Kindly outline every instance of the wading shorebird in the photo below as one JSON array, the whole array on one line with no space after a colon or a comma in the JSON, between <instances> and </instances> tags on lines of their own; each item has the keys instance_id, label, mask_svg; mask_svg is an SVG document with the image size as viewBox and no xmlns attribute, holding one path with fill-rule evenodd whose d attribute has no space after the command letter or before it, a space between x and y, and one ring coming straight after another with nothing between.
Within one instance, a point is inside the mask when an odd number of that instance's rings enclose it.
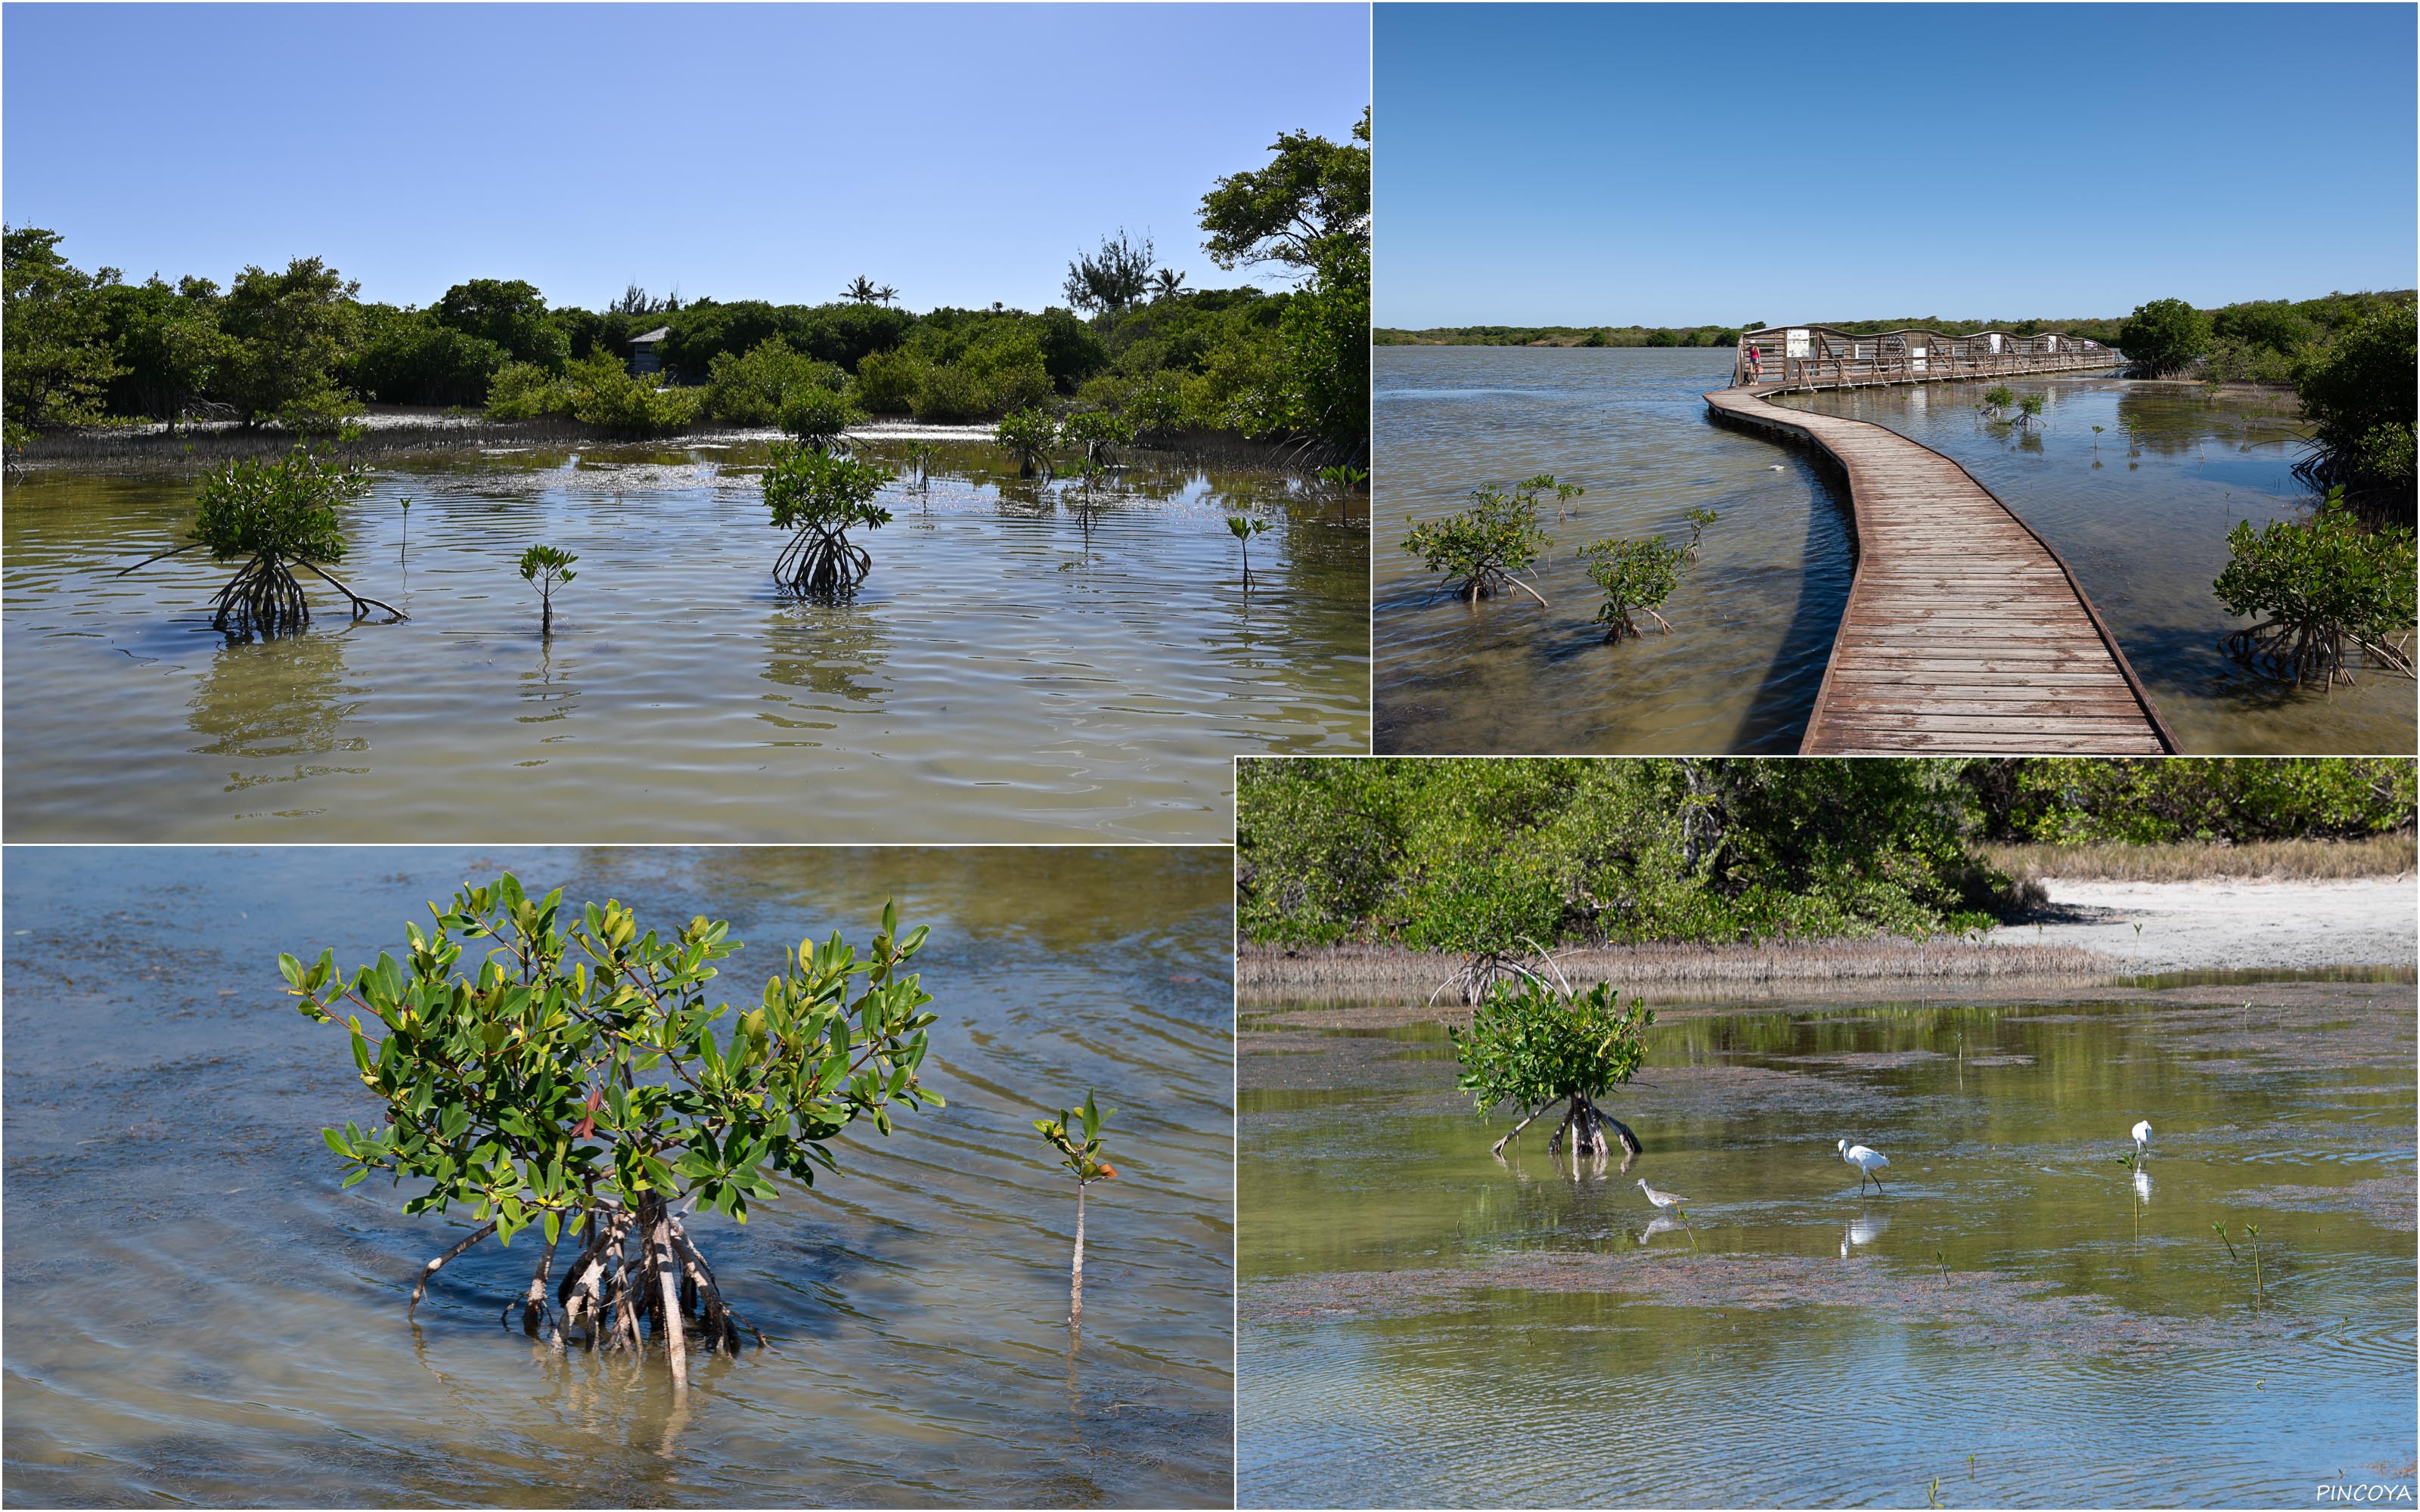
<instances>
[{"instance_id":1,"label":"wading shorebird","mask_svg":"<svg viewBox=\"0 0 2420 1512\"><path fill-rule=\"evenodd\" d=\"M2147 1119L2136 1123L2130 1132L2135 1147L2136 1159L2138 1163L2146 1152L2149 1140L2152 1132L2151 1126Z\"/></svg>"},{"instance_id":2,"label":"wading shorebird","mask_svg":"<svg viewBox=\"0 0 2420 1512\"><path fill-rule=\"evenodd\" d=\"M1879 1190L1883 1185L1878 1171L1889 1165L1888 1158L1864 1145L1852 1146L1843 1138L1837 1143L1846 1163L1857 1166L1861 1172L1860 1195L1864 1191L1864 1180L1870 1178Z\"/></svg>"},{"instance_id":3,"label":"wading shorebird","mask_svg":"<svg viewBox=\"0 0 2420 1512\"><path fill-rule=\"evenodd\" d=\"M1687 1199L1679 1196L1652 1188L1642 1179L1636 1183L1657 1209L1683 1209Z\"/></svg>"}]
</instances>

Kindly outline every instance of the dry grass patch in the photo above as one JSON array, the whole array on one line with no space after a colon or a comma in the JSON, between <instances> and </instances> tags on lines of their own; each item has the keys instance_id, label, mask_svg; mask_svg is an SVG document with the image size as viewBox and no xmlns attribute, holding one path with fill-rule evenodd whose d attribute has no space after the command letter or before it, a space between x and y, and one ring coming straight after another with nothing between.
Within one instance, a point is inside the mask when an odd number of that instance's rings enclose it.
<instances>
[{"instance_id":1,"label":"dry grass patch","mask_svg":"<svg viewBox=\"0 0 2420 1512\"><path fill-rule=\"evenodd\" d=\"M2240 843L2178 842L2134 845L1985 844L1976 847L1979 858L2024 885L2047 878L2070 881L2186 882L2218 877L2320 880L2394 877L2413 873L2420 842L2410 833L2335 841L2313 840L2254 841Z\"/></svg>"},{"instance_id":2,"label":"dry grass patch","mask_svg":"<svg viewBox=\"0 0 2420 1512\"><path fill-rule=\"evenodd\" d=\"M1557 964L1575 986L1609 981L1626 987L1696 987L1733 990L1775 983L1832 984L1883 982L2102 979L2118 972L2119 964L2104 954L2072 947L1942 941L1923 943L1882 936L1870 939L1778 942L1766 946L1668 944L1576 949L1556 952ZM1458 958L1392 947L1343 946L1295 950L1246 943L1238 954L1237 990L1255 1003L1425 1000L1456 969Z\"/></svg>"}]
</instances>

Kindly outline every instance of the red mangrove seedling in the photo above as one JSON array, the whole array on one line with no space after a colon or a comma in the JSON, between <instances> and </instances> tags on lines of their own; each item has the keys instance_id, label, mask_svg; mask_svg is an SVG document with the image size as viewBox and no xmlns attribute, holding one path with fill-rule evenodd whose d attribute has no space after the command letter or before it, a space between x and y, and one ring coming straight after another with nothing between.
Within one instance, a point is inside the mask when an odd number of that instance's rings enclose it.
<instances>
[{"instance_id":1,"label":"red mangrove seedling","mask_svg":"<svg viewBox=\"0 0 2420 1512\"><path fill-rule=\"evenodd\" d=\"M542 611L542 637L551 636L551 594L556 587L575 580L576 573L570 569L579 557L546 545L534 545L524 551L519 565L520 575L534 585L541 594Z\"/></svg>"},{"instance_id":2,"label":"red mangrove seedling","mask_svg":"<svg viewBox=\"0 0 2420 1512\"><path fill-rule=\"evenodd\" d=\"M1270 527L1267 521L1253 517L1240 516L1227 516L1225 519L1227 527L1242 547L1243 585L1248 591L1254 581L1249 560L1249 542L1255 535L1265 532Z\"/></svg>"},{"instance_id":3,"label":"red mangrove seedling","mask_svg":"<svg viewBox=\"0 0 2420 1512\"><path fill-rule=\"evenodd\" d=\"M1365 469L1344 465L1331 465L1319 470L1317 477L1335 490L1342 517L1352 494L1369 482L1370 472Z\"/></svg>"},{"instance_id":4,"label":"red mangrove seedling","mask_svg":"<svg viewBox=\"0 0 2420 1512\"><path fill-rule=\"evenodd\" d=\"M1716 511L1701 508L1693 508L1685 512L1685 517L1691 527L1688 539L1682 548L1683 554L1689 562L1697 562L1701 554L1702 534L1707 527L1717 521L1719 517Z\"/></svg>"},{"instance_id":5,"label":"red mangrove seedling","mask_svg":"<svg viewBox=\"0 0 2420 1512\"><path fill-rule=\"evenodd\" d=\"M1544 596L1516 575L1533 563L1548 540L1538 520L1536 492L1524 486L1508 494L1489 485L1473 491L1470 508L1441 519L1413 527L1402 544L1404 551L1419 558L1456 594L1472 603L1515 586L1545 607Z\"/></svg>"},{"instance_id":6,"label":"red mangrove seedling","mask_svg":"<svg viewBox=\"0 0 2420 1512\"><path fill-rule=\"evenodd\" d=\"M2028 393L2018 399L2015 424L2022 431L2043 424L2040 418L2046 404L2046 396L2040 393Z\"/></svg>"},{"instance_id":7,"label":"red mangrove seedling","mask_svg":"<svg viewBox=\"0 0 2420 1512\"><path fill-rule=\"evenodd\" d=\"M1976 408L1989 419L1997 420L2003 417L2007 409L2016 403L2016 396L2013 391L2004 385L1995 385L1986 390L1981 401Z\"/></svg>"},{"instance_id":8,"label":"red mangrove seedling","mask_svg":"<svg viewBox=\"0 0 2420 1512\"><path fill-rule=\"evenodd\" d=\"M427 930L407 924L407 948L341 977L330 950L310 964L282 954L278 965L304 1017L345 1029L361 1083L385 1104L383 1119L322 1131L350 1186L378 1171L413 1186L406 1215L466 1209L475 1228L425 1267L411 1291L408 1318L442 1268L493 1234L503 1244L535 1226L544 1240L525 1292L505 1305L529 1335L644 1354L643 1323L664 1349L676 1385L686 1384L688 1341L738 1353L744 1335L766 1342L727 1303L688 1222L701 1209L745 1223L751 1202L776 1199L776 1173L813 1185L816 1166L838 1170L830 1141L861 1119L887 1135L894 1110L944 1105L918 1078L935 1015L918 977L905 970L926 940L922 926L901 935L892 905L862 954L837 934L787 950L755 1005L740 1011L708 997L721 963L740 948L724 922L701 917L663 933L617 902L566 908L560 889L534 898L508 873L489 885L462 887ZM568 1239L576 1253L549 1295L558 1246Z\"/></svg>"},{"instance_id":9,"label":"red mangrove seedling","mask_svg":"<svg viewBox=\"0 0 2420 1512\"><path fill-rule=\"evenodd\" d=\"M1059 428L1055 420L1038 409L1029 408L1014 411L1003 417L995 427L992 439L1017 461L1021 479L1035 477L1058 442Z\"/></svg>"},{"instance_id":10,"label":"red mangrove seedling","mask_svg":"<svg viewBox=\"0 0 2420 1512\"><path fill-rule=\"evenodd\" d=\"M1035 1119L1032 1125L1046 1143L1061 1156L1061 1164L1073 1175L1078 1186L1077 1216L1071 1273L1070 1327L1078 1327L1080 1321L1085 1231L1085 1192L1091 1181L1115 1179L1116 1171L1103 1157L1100 1131L1109 1114L1116 1110L1097 1110L1090 1089L1079 1109L1062 1110L1057 1119Z\"/></svg>"},{"instance_id":11,"label":"red mangrove seedling","mask_svg":"<svg viewBox=\"0 0 2420 1512\"><path fill-rule=\"evenodd\" d=\"M1634 540L1605 540L1583 547L1577 555L1586 563L1589 575L1605 595L1594 621L1606 626L1606 640L1616 641L1644 634L1637 616L1642 614L1653 621L1661 633L1670 633L1671 626L1656 609L1678 588L1683 551L1658 536Z\"/></svg>"},{"instance_id":12,"label":"red mangrove seedling","mask_svg":"<svg viewBox=\"0 0 2420 1512\"><path fill-rule=\"evenodd\" d=\"M910 444L907 449L908 463L914 471L916 486L920 494L928 497L930 466L937 456L936 449L929 443L920 441Z\"/></svg>"},{"instance_id":13,"label":"red mangrove seedling","mask_svg":"<svg viewBox=\"0 0 2420 1512\"><path fill-rule=\"evenodd\" d=\"M336 506L368 490L366 473L324 462L299 444L287 456L271 461L248 458L230 461L204 477L197 489L197 514L189 542L121 570L116 576L193 549L208 549L220 563L242 559L243 564L212 597L212 627L229 635L268 637L298 630L309 624L309 605L294 569L298 567L326 581L348 598L356 620L375 608L401 621L410 617L391 605L359 594L318 565L342 561L346 550Z\"/></svg>"},{"instance_id":14,"label":"red mangrove seedling","mask_svg":"<svg viewBox=\"0 0 2420 1512\"><path fill-rule=\"evenodd\" d=\"M2226 1245L2232 1262L2240 1263L2240 1256L2234 1251L2231 1242L2228 1238L2223 1222L2213 1222L2211 1226L2214 1231Z\"/></svg>"},{"instance_id":15,"label":"red mangrove seedling","mask_svg":"<svg viewBox=\"0 0 2420 1512\"><path fill-rule=\"evenodd\" d=\"M774 527L795 532L775 564L774 577L785 587L800 594L830 595L851 592L871 568L870 553L846 539L849 528L876 529L892 521L892 513L872 501L894 475L885 469L802 443L775 442L760 486Z\"/></svg>"},{"instance_id":16,"label":"red mangrove seedling","mask_svg":"<svg viewBox=\"0 0 2420 1512\"><path fill-rule=\"evenodd\" d=\"M1131 423L1108 411L1095 409L1069 415L1060 425L1060 438L1068 445L1081 445L1084 449L1088 475L1095 468L1108 469L1116 467L1115 448L1133 444L1136 430Z\"/></svg>"},{"instance_id":17,"label":"red mangrove seedling","mask_svg":"<svg viewBox=\"0 0 2420 1512\"><path fill-rule=\"evenodd\" d=\"M1553 1106L1564 1107L1563 1119L1549 1143L1550 1155L1569 1137L1575 1154L1606 1155L1608 1129L1624 1148L1623 1168L1642 1149L1635 1134L1597 1105L1610 1089L1628 1081L1644 1059L1644 1033L1654 1022L1653 1012L1636 997L1625 1006L1612 985L1600 981L1582 993L1524 975L1517 988L1501 980L1476 1009L1469 1027L1448 1029L1458 1066L1457 1089L1471 1095L1481 1117L1500 1104L1511 1104L1522 1115L1513 1129L1494 1146L1495 1153Z\"/></svg>"},{"instance_id":18,"label":"red mangrove seedling","mask_svg":"<svg viewBox=\"0 0 2420 1512\"><path fill-rule=\"evenodd\" d=\"M1563 519L1572 501L1586 495L1585 486L1559 483L1552 474L1539 474L1520 484L1517 489L1539 497L1550 490L1555 494L1558 504L1557 518Z\"/></svg>"}]
</instances>

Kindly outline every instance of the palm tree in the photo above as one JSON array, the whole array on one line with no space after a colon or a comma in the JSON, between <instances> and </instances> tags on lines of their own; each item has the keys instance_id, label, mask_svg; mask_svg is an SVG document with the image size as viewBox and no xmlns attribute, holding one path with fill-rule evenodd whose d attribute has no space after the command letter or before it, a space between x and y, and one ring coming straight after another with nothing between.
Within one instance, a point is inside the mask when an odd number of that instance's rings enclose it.
<instances>
[{"instance_id":1,"label":"palm tree","mask_svg":"<svg viewBox=\"0 0 2420 1512\"><path fill-rule=\"evenodd\" d=\"M865 276L860 275L852 280L843 292L845 298L861 304L876 302L884 293Z\"/></svg>"},{"instance_id":2,"label":"palm tree","mask_svg":"<svg viewBox=\"0 0 2420 1512\"><path fill-rule=\"evenodd\" d=\"M1152 296L1155 301L1182 297L1186 291L1182 287L1187 275L1181 271L1164 267L1156 270L1152 285Z\"/></svg>"},{"instance_id":3,"label":"palm tree","mask_svg":"<svg viewBox=\"0 0 2420 1512\"><path fill-rule=\"evenodd\" d=\"M878 287L875 292L876 300L887 306L894 302L898 292L894 286L886 285Z\"/></svg>"}]
</instances>

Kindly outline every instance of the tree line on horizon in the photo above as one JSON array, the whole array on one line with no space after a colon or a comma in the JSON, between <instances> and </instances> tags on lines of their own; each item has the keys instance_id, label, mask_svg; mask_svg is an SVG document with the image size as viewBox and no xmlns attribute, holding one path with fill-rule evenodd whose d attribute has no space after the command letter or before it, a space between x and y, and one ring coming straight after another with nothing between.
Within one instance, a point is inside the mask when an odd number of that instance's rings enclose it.
<instances>
[{"instance_id":1,"label":"tree line on horizon","mask_svg":"<svg viewBox=\"0 0 2420 1512\"><path fill-rule=\"evenodd\" d=\"M1204 249L1223 270L1273 264L1299 280L1291 290L1194 289L1123 229L1069 263L1065 307L904 310L894 289L860 275L830 301L809 304L654 295L635 285L602 309L551 304L528 280L478 278L458 283L427 307L362 300L358 284L317 257L294 257L284 270L248 266L225 287L197 275L129 282L118 269L79 270L59 253L60 232L35 226L6 227L0 395L12 446L40 431L177 421L196 413L304 431L332 431L367 404L488 409L503 419L547 411L628 432L675 430L699 417L757 424L777 414L794 386L845 393L858 409L947 423L983 422L1034 406L1129 414L1142 431L1208 430L1264 440L1315 439L1357 451L1367 435L1370 128L1367 112L1342 145L1304 131L1281 134L1264 165L1218 178L1200 205ZM631 338L662 327L658 378L627 372ZM673 388L703 391L657 404L652 397Z\"/></svg>"}]
</instances>

